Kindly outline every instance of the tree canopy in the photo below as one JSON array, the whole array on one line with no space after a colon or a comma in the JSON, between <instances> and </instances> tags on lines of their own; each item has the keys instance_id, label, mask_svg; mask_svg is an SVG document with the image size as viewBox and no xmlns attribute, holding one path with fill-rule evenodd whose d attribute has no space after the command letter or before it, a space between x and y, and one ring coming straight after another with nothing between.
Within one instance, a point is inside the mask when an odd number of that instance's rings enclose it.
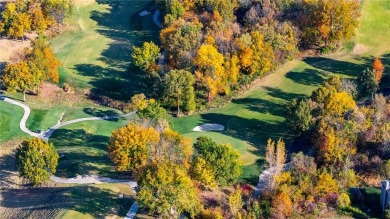
<instances>
[{"instance_id":1,"label":"tree canopy","mask_svg":"<svg viewBox=\"0 0 390 219\"><path fill-rule=\"evenodd\" d=\"M38 185L43 183L48 180L51 175L56 173L56 169L58 164L58 159L59 157L53 145L38 138L23 141L18 149L16 155L18 167L19 175L31 181L34 185Z\"/></svg>"}]
</instances>

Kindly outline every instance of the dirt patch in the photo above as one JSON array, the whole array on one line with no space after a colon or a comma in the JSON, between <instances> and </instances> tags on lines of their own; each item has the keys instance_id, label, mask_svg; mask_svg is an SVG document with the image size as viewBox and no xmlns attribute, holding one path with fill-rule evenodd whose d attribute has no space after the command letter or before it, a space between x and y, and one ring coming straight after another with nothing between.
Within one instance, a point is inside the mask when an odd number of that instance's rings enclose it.
<instances>
[{"instance_id":1,"label":"dirt patch","mask_svg":"<svg viewBox=\"0 0 390 219\"><path fill-rule=\"evenodd\" d=\"M47 83L43 83L40 88L39 95L34 97L34 101L35 101L46 104L58 104L68 106L77 105L77 103L79 103L83 102L86 98L82 93L76 92L64 92L62 88L55 84Z\"/></svg>"},{"instance_id":2,"label":"dirt patch","mask_svg":"<svg viewBox=\"0 0 390 219\"><path fill-rule=\"evenodd\" d=\"M5 189L17 188L26 182L23 179L18 176L15 157L16 149L20 144L22 141L22 139L15 139L17 140L12 140L1 144L0 147L0 190Z\"/></svg>"},{"instance_id":3,"label":"dirt patch","mask_svg":"<svg viewBox=\"0 0 390 219\"><path fill-rule=\"evenodd\" d=\"M361 44L356 44L352 52L352 54L357 55L362 54L369 51L369 47L365 45Z\"/></svg>"},{"instance_id":4,"label":"dirt patch","mask_svg":"<svg viewBox=\"0 0 390 219\"><path fill-rule=\"evenodd\" d=\"M68 197L64 194L70 188L32 188L30 189L14 189L4 190L0 192L1 205L0 208L0 214L2 218L55 218L62 209L67 206L68 202Z\"/></svg>"},{"instance_id":5,"label":"dirt patch","mask_svg":"<svg viewBox=\"0 0 390 219\"><path fill-rule=\"evenodd\" d=\"M0 63L5 62L9 62L12 56L19 51L20 51L26 48L29 48L30 46L31 41L35 39L38 36L35 34L26 34L26 40L22 41L23 40L19 40L4 38L0 38Z\"/></svg>"}]
</instances>

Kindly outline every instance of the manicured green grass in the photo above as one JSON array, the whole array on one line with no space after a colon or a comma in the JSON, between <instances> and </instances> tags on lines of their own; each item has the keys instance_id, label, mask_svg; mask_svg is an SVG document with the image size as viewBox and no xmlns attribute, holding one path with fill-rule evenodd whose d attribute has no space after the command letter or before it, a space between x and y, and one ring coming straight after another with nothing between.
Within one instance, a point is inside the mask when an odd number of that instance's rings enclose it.
<instances>
[{"instance_id":1,"label":"manicured green grass","mask_svg":"<svg viewBox=\"0 0 390 219\"><path fill-rule=\"evenodd\" d=\"M357 44L361 44L363 52L368 55L380 56L384 54L388 54L390 51L390 43L389 39L390 25L390 1L386 0L364 0L363 5L362 16L358 30L356 38Z\"/></svg>"},{"instance_id":2,"label":"manicured green grass","mask_svg":"<svg viewBox=\"0 0 390 219\"><path fill-rule=\"evenodd\" d=\"M372 66L373 57L390 53L390 45L388 41L390 37L389 2L382 0L372 0L363 2L363 15L361 29L358 30L355 45L365 45L361 56L344 53L315 58L308 58L301 61L293 61L285 64L274 73L264 78L260 83L249 90L223 107L203 114L184 117L173 120L174 129L195 139L195 138L206 133L193 133L192 129L196 126L205 123L218 123L225 126L226 130L218 135L208 134L216 141L224 140L224 143L228 143L242 152L242 144L247 143L251 149L241 154L241 159L247 161L242 178L246 182L257 184L257 177L263 167L264 146L268 138L283 138L286 142L287 146L291 146L290 141L291 137L285 123L285 112L286 104L294 98L300 98L309 95L313 90L322 85L324 80L334 73L343 77L354 78L366 68ZM386 86L389 82L389 69L387 69L381 86ZM389 58L383 58L384 63L389 65ZM377 38L379 32L381 36Z\"/></svg>"},{"instance_id":3,"label":"manicured green grass","mask_svg":"<svg viewBox=\"0 0 390 219\"><path fill-rule=\"evenodd\" d=\"M9 140L20 137L24 137L28 136L24 134L19 128L19 122L23 115L23 109L15 106L3 101L0 101L0 144Z\"/></svg>"},{"instance_id":4,"label":"manicured green grass","mask_svg":"<svg viewBox=\"0 0 390 219\"><path fill-rule=\"evenodd\" d=\"M59 154L64 155L64 157L60 158L57 173L56 175L63 177L73 177L77 175L92 174L97 174L101 176L107 176L116 178L117 174L111 161L107 155L107 144L112 131L128 123L128 120L124 119L119 119L115 121L89 121L77 123L67 126L55 131L50 139L50 140L55 146Z\"/></svg>"},{"instance_id":5,"label":"manicured green grass","mask_svg":"<svg viewBox=\"0 0 390 219\"><path fill-rule=\"evenodd\" d=\"M146 8L153 10L152 1L148 0L122 1L109 0L100 5L99 1L92 1L88 4L77 1L73 14L68 22L72 28L54 39L51 44L62 64L61 73L61 83L68 82L74 87L91 89L94 94L107 96L114 99L127 100L135 93L143 92L144 87L144 74L136 68L130 65L131 60L132 46L139 46L145 41L157 41L159 28L153 23L152 14L141 18L137 13Z\"/></svg>"}]
</instances>

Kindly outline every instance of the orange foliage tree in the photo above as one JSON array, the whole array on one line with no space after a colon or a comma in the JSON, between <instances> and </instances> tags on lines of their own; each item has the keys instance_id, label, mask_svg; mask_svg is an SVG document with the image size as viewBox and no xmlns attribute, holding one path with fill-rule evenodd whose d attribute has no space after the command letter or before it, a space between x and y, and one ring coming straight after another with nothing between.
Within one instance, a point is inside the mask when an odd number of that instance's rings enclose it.
<instances>
[{"instance_id":1,"label":"orange foliage tree","mask_svg":"<svg viewBox=\"0 0 390 219\"><path fill-rule=\"evenodd\" d=\"M373 65L373 72L375 75L375 79L377 83L380 83L384 70L384 67L380 59L379 58L375 58Z\"/></svg>"}]
</instances>

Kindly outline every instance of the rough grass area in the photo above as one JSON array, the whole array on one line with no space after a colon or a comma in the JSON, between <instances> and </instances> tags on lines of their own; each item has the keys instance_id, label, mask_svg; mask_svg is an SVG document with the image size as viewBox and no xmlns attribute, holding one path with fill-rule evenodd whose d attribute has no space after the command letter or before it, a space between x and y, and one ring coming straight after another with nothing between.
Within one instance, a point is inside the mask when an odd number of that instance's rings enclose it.
<instances>
[{"instance_id":1,"label":"rough grass area","mask_svg":"<svg viewBox=\"0 0 390 219\"><path fill-rule=\"evenodd\" d=\"M62 187L16 189L4 190L0 191L2 198L0 208L0 214L2 218L70 218L74 219L81 218L123 218L134 200L134 195L127 184L102 184L101 185ZM124 193L124 198L120 200L119 195Z\"/></svg>"},{"instance_id":2,"label":"rough grass area","mask_svg":"<svg viewBox=\"0 0 390 219\"><path fill-rule=\"evenodd\" d=\"M159 28L153 23L152 14L141 18L138 13L146 8L153 10L151 4L154 1L146 0L138 0L124 1L108 0L86 1L78 0L72 15L68 21L69 25L68 30L52 41L52 45L58 57L63 64L61 70L61 83L66 82L77 88L81 88L90 89L94 94L107 96L114 99L127 100L135 93L143 92L143 73L131 65L131 60L132 46L139 46L145 41L157 40Z\"/></svg>"},{"instance_id":3,"label":"rough grass area","mask_svg":"<svg viewBox=\"0 0 390 219\"><path fill-rule=\"evenodd\" d=\"M62 177L75 177L76 175L95 174L102 176L117 178L118 176L111 161L107 155L107 144L112 131L128 123L128 120L124 119L120 119L113 121L91 121L76 123L55 131L50 140L55 146L59 154L65 156L60 158L57 173L56 175Z\"/></svg>"},{"instance_id":4,"label":"rough grass area","mask_svg":"<svg viewBox=\"0 0 390 219\"><path fill-rule=\"evenodd\" d=\"M218 135L209 134L216 142L223 138L225 143L229 143L235 148L242 152L242 145L249 144L247 151L241 154L241 160L247 160L242 179L256 186L258 180L258 176L262 168L265 142L269 138L284 138L290 147L290 137L285 122L285 112L286 104L294 98L301 98L310 94L313 90L322 85L324 80L334 73L343 77L354 78L366 68L371 67L374 57L379 56L387 67L380 88L388 87L390 83L390 45L388 40L390 36L390 2L385 0L371 0L363 2L362 9L362 21L355 40L355 49L359 46L364 47L364 51L354 54L344 52L316 58L307 58L300 61L291 61L282 66L274 73L266 77L255 86L223 107L203 114L184 117L173 120L174 129L195 139L205 133L193 133L192 128L204 123L217 123L225 126L226 130Z\"/></svg>"}]
</instances>

